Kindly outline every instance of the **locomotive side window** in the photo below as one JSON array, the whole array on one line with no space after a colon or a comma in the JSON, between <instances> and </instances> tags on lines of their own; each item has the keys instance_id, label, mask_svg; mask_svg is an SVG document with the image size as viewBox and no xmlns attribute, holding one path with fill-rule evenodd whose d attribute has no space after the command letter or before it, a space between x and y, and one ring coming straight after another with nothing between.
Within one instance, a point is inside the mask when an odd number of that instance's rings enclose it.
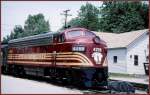
<instances>
[{"instance_id":1,"label":"locomotive side window","mask_svg":"<svg viewBox=\"0 0 150 95\"><path fill-rule=\"evenodd\" d=\"M95 34L91 32L85 32L85 36L95 36Z\"/></svg>"},{"instance_id":2,"label":"locomotive side window","mask_svg":"<svg viewBox=\"0 0 150 95\"><path fill-rule=\"evenodd\" d=\"M67 34L69 38L81 36L83 35L83 32L81 31L69 31Z\"/></svg>"},{"instance_id":3,"label":"locomotive side window","mask_svg":"<svg viewBox=\"0 0 150 95\"><path fill-rule=\"evenodd\" d=\"M59 38L58 42L60 42L60 43L65 41L64 35L60 35Z\"/></svg>"},{"instance_id":4,"label":"locomotive side window","mask_svg":"<svg viewBox=\"0 0 150 95\"><path fill-rule=\"evenodd\" d=\"M55 35L53 37L53 43L57 43L58 41L58 37L59 36Z\"/></svg>"}]
</instances>

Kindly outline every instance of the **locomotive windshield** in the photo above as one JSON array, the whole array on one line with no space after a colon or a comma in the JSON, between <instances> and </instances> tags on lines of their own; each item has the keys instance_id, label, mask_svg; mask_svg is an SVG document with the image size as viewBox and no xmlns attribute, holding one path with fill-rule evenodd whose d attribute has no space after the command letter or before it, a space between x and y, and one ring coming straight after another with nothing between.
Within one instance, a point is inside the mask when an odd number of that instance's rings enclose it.
<instances>
[{"instance_id":1,"label":"locomotive windshield","mask_svg":"<svg viewBox=\"0 0 150 95\"><path fill-rule=\"evenodd\" d=\"M85 31L85 32L77 30L73 30L75 31L69 31L67 34L69 38L72 38L82 36L86 36L91 37L95 36L95 34L89 31Z\"/></svg>"},{"instance_id":2,"label":"locomotive windshield","mask_svg":"<svg viewBox=\"0 0 150 95\"><path fill-rule=\"evenodd\" d=\"M91 37L95 36L95 34L91 32L87 31L86 33L85 31L85 36Z\"/></svg>"},{"instance_id":3,"label":"locomotive windshield","mask_svg":"<svg viewBox=\"0 0 150 95\"><path fill-rule=\"evenodd\" d=\"M69 38L81 36L83 35L83 31L75 30L77 31L69 31L67 34Z\"/></svg>"}]
</instances>

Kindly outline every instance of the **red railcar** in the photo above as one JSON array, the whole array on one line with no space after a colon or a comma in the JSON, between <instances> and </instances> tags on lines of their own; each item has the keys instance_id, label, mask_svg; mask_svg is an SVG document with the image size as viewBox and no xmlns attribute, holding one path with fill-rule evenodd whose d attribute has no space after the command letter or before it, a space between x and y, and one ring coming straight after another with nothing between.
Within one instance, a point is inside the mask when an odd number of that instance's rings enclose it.
<instances>
[{"instance_id":1,"label":"red railcar","mask_svg":"<svg viewBox=\"0 0 150 95\"><path fill-rule=\"evenodd\" d=\"M107 86L108 71L107 68L107 48L106 43L92 32L89 30L82 28L72 28L63 31L54 33L55 32L50 32L43 34L16 39L12 40L9 41L8 46L8 52L6 60L7 58L7 63L5 62L3 66L4 73L5 72L7 72L15 74L23 75L28 74L38 76L48 76L54 79L57 79L75 84L82 86L91 87L96 86L100 87Z\"/></svg>"}]
</instances>

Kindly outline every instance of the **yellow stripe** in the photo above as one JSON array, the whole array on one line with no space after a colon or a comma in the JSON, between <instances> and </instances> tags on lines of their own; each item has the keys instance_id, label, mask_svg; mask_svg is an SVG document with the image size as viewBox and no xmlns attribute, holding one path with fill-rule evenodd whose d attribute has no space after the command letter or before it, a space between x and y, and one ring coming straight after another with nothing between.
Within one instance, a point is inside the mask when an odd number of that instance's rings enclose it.
<instances>
[{"instance_id":1,"label":"yellow stripe","mask_svg":"<svg viewBox=\"0 0 150 95\"><path fill-rule=\"evenodd\" d=\"M84 63L84 61L80 59L76 58L56 58L56 62L58 60L66 60L64 61L69 60L77 60L81 62L82 63ZM18 61L15 59L9 59L7 60ZM43 60L47 59L48 61L48 58L44 58L46 59L41 59L39 60ZM29 59L25 59L23 60L27 60ZM52 58L51 57L51 59L52 59ZM19 60L19 59L18 58L18 60ZM33 60L34 60L34 59L33 58Z\"/></svg>"},{"instance_id":2,"label":"yellow stripe","mask_svg":"<svg viewBox=\"0 0 150 95\"><path fill-rule=\"evenodd\" d=\"M54 54L52 53L37 53L39 54L35 53L30 53L32 54L10 54L8 55L8 59L34 59L32 60L37 59L53 59L51 58L45 58L48 57L53 57ZM60 59L62 59L59 57L64 57L66 61L67 60L70 59L72 57L78 57L73 59L78 60L82 62L83 65L83 63L93 65L92 63L84 54L76 52L62 52L60 53L56 53L57 58Z\"/></svg>"},{"instance_id":3,"label":"yellow stripe","mask_svg":"<svg viewBox=\"0 0 150 95\"><path fill-rule=\"evenodd\" d=\"M53 64L50 62L40 62L26 61L8 61L8 63L21 63L19 64L24 63L29 63L32 64L30 63L35 64ZM84 65L86 64L78 63L72 63L68 64L70 63L66 63L60 62L62 63L58 62L57 61L56 65L69 65L67 66L78 65L89 66L88 64Z\"/></svg>"},{"instance_id":4,"label":"yellow stripe","mask_svg":"<svg viewBox=\"0 0 150 95\"><path fill-rule=\"evenodd\" d=\"M50 62L39 62L27 61L8 61L8 63L28 63L31 64L29 63L35 64L33 63L38 64L53 64Z\"/></svg>"},{"instance_id":5,"label":"yellow stripe","mask_svg":"<svg viewBox=\"0 0 150 95\"><path fill-rule=\"evenodd\" d=\"M82 63L84 63L84 61L80 59L76 58L73 58L70 57L66 58L56 58L56 62L58 60L77 60L81 62Z\"/></svg>"},{"instance_id":6,"label":"yellow stripe","mask_svg":"<svg viewBox=\"0 0 150 95\"><path fill-rule=\"evenodd\" d=\"M64 57L64 58L68 58L72 57L72 58L76 57L76 59L80 59L79 58L83 60L81 61L88 63L88 61L87 61L82 57L78 55L58 55L57 58Z\"/></svg>"},{"instance_id":7,"label":"yellow stripe","mask_svg":"<svg viewBox=\"0 0 150 95\"><path fill-rule=\"evenodd\" d=\"M92 64L92 63L84 54L76 52L64 52L62 53L57 53L60 54L69 54L73 55L76 54L74 55L79 55L85 58L88 62L88 63ZM70 56L71 55L69 55L69 56Z\"/></svg>"},{"instance_id":8,"label":"yellow stripe","mask_svg":"<svg viewBox=\"0 0 150 95\"><path fill-rule=\"evenodd\" d=\"M56 65L80 65L81 67L81 65L85 66L89 66L89 64L77 63L69 63L71 64L65 63L61 63L63 62L59 63L57 61Z\"/></svg>"},{"instance_id":9,"label":"yellow stripe","mask_svg":"<svg viewBox=\"0 0 150 95\"><path fill-rule=\"evenodd\" d=\"M79 58L72 58L71 56L67 56L63 58L56 57L56 60L77 60L83 63L85 62L85 61ZM34 59L32 60L37 59L38 59L40 58L33 58L35 59L31 58L26 58L26 59L22 57L23 58L19 57L21 58L8 58L8 60L15 60L19 59L17 60L22 59L27 60L30 59ZM49 60L53 58L43 58L41 59L39 60Z\"/></svg>"}]
</instances>

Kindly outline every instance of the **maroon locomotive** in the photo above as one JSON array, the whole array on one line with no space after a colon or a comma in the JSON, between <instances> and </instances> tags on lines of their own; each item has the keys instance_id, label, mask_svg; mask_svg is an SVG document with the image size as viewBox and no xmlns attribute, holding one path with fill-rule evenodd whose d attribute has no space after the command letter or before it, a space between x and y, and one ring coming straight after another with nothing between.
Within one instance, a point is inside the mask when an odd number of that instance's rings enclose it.
<instances>
[{"instance_id":1,"label":"maroon locomotive","mask_svg":"<svg viewBox=\"0 0 150 95\"><path fill-rule=\"evenodd\" d=\"M11 40L8 42L8 46L6 46L2 49L3 55L3 63L2 68L4 73L9 73L17 75L21 75L25 76L26 74L38 76L44 76L49 77L56 80L60 80L64 82L73 83L74 85L78 85L88 87L103 87L107 86L108 73L107 58L107 48L106 43L92 32L89 30L82 28L72 28L59 32L50 32L43 34L42 34Z\"/></svg>"}]
</instances>

